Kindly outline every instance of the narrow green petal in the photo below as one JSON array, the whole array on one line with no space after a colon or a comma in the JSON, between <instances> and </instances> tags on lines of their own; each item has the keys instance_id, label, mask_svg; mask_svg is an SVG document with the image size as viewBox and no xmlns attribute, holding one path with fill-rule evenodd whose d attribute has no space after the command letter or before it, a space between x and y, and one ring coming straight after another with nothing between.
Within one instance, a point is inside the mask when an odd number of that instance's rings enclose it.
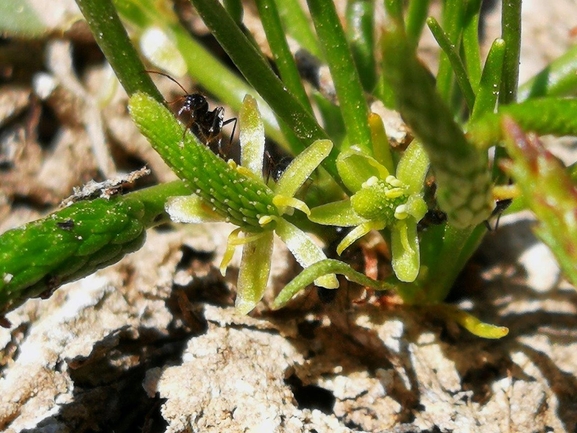
<instances>
[{"instance_id":1,"label":"narrow green petal","mask_svg":"<svg viewBox=\"0 0 577 433\"><path fill-rule=\"evenodd\" d=\"M242 314L246 314L250 312L262 298L263 294L266 289L271 267L271 258L273 247L273 241L274 237L272 232L265 233L256 240L248 243L244 245L237 284L237 296L235 306L238 312Z\"/></svg>"},{"instance_id":2,"label":"narrow green petal","mask_svg":"<svg viewBox=\"0 0 577 433\"><path fill-rule=\"evenodd\" d=\"M377 160L355 148L351 148L341 153L337 159L337 169L342 180L349 190L353 192L357 192L362 188L362 184L372 177L376 177L380 179L384 179L389 175L389 171L381 164Z\"/></svg>"},{"instance_id":3,"label":"narrow green petal","mask_svg":"<svg viewBox=\"0 0 577 433\"><path fill-rule=\"evenodd\" d=\"M286 208L292 208L290 213L292 216L292 209L297 209L306 214L306 215L310 215L310 210L304 202L293 197L289 197L277 195L273 199L273 204L275 204L282 214L286 213Z\"/></svg>"},{"instance_id":4,"label":"narrow green petal","mask_svg":"<svg viewBox=\"0 0 577 433\"><path fill-rule=\"evenodd\" d=\"M315 263L327 258L319 246L314 243L308 235L294 225L283 219L279 218L277 222L276 233L283 241L294 256L298 263L305 268ZM329 274L321 277L315 280L315 285L327 288L337 288L339 284L334 274Z\"/></svg>"},{"instance_id":5,"label":"narrow green petal","mask_svg":"<svg viewBox=\"0 0 577 433\"><path fill-rule=\"evenodd\" d=\"M418 276L420 265L419 242L418 238L416 221L411 217L406 220L397 222L391 232L392 264L393 269L398 279L404 282L413 282Z\"/></svg>"},{"instance_id":6,"label":"narrow green petal","mask_svg":"<svg viewBox=\"0 0 577 433\"><path fill-rule=\"evenodd\" d=\"M263 171L263 162L265 147L265 135L264 126L258 109L256 100L250 95L246 95L243 102L239 116L239 138L241 145L241 166L248 168L253 173L261 179Z\"/></svg>"},{"instance_id":7,"label":"narrow green petal","mask_svg":"<svg viewBox=\"0 0 577 433\"><path fill-rule=\"evenodd\" d=\"M349 227L358 225L368 221L356 214L351 205L350 199L340 201L329 203L312 209L309 218L313 222L324 225L329 225L341 227Z\"/></svg>"},{"instance_id":8,"label":"narrow green petal","mask_svg":"<svg viewBox=\"0 0 577 433\"><path fill-rule=\"evenodd\" d=\"M327 259L316 263L304 270L289 283L283 289L274 301L273 308L277 309L283 306L297 293L313 282L313 280L317 280L324 276L332 274L342 274L350 281L378 290L394 290L395 287L385 282L373 280L363 274L352 269L350 265L340 261L332 259Z\"/></svg>"},{"instance_id":9,"label":"narrow green petal","mask_svg":"<svg viewBox=\"0 0 577 433\"><path fill-rule=\"evenodd\" d=\"M219 269L222 275L224 276L227 268L229 264L233 257L236 247L240 244L237 242L240 232L241 234L241 229L237 228L230 233L228 237L226 249L220 264Z\"/></svg>"},{"instance_id":10,"label":"narrow green petal","mask_svg":"<svg viewBox=\"0 0 577 433\"><path fill-rule=\"evenodd\" d=\"M336 250L339 255L347 248L357 240L361 238L367 234L372 230L380 230L384 228L385 224L379 221L374 222L370 221L359 225L346 235L344 239L339 243Z\"/></svg>"},{"instance_id":11,"label":"narrow green petal","mask_svg":"<svg viewBox=\"0 0 577 433\"><path fill-rule=\"evenodd\" d=\"M415 194L423 190L425 177L429 168L429 159L423 146L419 141L413 139L413 142L408 146L399 162L396 172L396 177L406 185L410 194Z\"/></svg>"},{"instance_id":12,"label":"narrow green petal","mask_svg":"<svg viewBox=\"0 0 577 433\"><path fill-rule=\"evenodd\" d=\"M376 113L372 112L369 116L369 125L371 132L373 147L373 153L376 160L380 163L391 173L394 171L394 165L388 139L382 118Z\"/></svg>"},{"instance_id":13,"label":"narrow green petal","mask_svg":"<svg viewBox=\"0 0 577 433\"><path fill-rule=\"evenodd\" d=\"M275 188L275 193L282 196L291 197L295 195L297 191L312 173L329 154L333 146L331 140L317 140L295 158L281 176Z\"/></svg>"},{"instance_id":14,"label":"narrow green petal","mask_svg":"<svg viewBox=\"0 0 577 433\"><path fill-rule=\"evenodd\" d=\"M205 201L196 195L192 195L190 196L184 196L172 197L168 199L165 208L170 217L173 222L182 223L196 223L219 222L224 221L221 215L213 211L211 207L207 205Z\"/></svg>"},{"instance_id":15,"label":"narrow green petal","mask_svg":"<svg viewBox=\"0 0 577 433\"><path fill-rule=\"evenodd\" d=\"M408 199L406 205L406 212L410 215L414 217L417 222L421 220L424 217L428 210L427 204L421 195L413 194Z\"/></svg>"}]
</instances>

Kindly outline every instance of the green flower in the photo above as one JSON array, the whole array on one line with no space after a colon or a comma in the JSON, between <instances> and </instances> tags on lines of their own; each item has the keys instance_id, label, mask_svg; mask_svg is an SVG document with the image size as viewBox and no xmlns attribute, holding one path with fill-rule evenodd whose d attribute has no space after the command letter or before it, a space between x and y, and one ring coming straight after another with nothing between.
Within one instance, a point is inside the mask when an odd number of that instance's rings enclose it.
<instances>
[{"instance_id":1,"label":"green flower","mask_svg":"<svg viewBox=\"0 0 577 433\"><path fill-rule=\"evenodd\" d=\"M407 149L398 164L395 175L391 175L385 164L391 168L392 164L387 157L383 163L353 147L339 155L337 162L337 168L342 181L353 194L349 199L320 206L313 209L309 218L315 223L345 227L354 227L336 247L339 255L354 242L372 230L382 230L388 227L391 235L392 267L398 279L405 282L413 282L419 273L420 260L417 224L427 211L427 207L423 197L424 179L428 169L428 158L421 144L414 141Z\"/></svg>"},{"instance_id":2,"label":"green flower","mask_svg":"<svg viewBox=\"0 0 577 433\"><path fill-rule=\"evenodd\" d=\"M298 262L305 268L326 258L320 247L315 244L308 235L285 219L282 215L291 215L296 208L308 215L310 211L305 203L293 196L332 149L332 143L328 140L320 140L315 142L297 157L292 162L272 189L267 186L262 176L265 137L263 124L254 99L246 96L239 118L241 153L241 166L229 160L227 169L234 172L236 176L224 175L213 176L206 182L207 188L198 178L194 178L196 195L174 197L167 202L166 209L174 222L199 223L226 221L238 226L229 236L227 248L220 266L223 275L237 246L242 246L242 256L237 286L236 308L243 314L249 313L262 298L270 273L274 232L283 240ZM328 288L338 288L338 281L333 273L316 279L314 284ZM213 168L224 162L215 156ZM232 178L233 185L221 182ZM231 211L230 207L236 207L235 212Z\"/></svg>"}]
</instances>

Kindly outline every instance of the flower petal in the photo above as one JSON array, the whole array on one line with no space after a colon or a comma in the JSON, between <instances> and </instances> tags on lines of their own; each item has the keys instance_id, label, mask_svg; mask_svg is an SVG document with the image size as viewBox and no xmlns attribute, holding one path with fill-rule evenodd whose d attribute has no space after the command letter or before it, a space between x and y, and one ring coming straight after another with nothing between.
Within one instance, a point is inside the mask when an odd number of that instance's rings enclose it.
<instances>
[{"instance_id":1,"label":"flower petal","mask_svg":"<svg viewBox=\"0 0 577 433\"><path fill-rule=\"evenodd\" d=\"M327 258L321 249L311 239L311 238L298 228L280 217L277 222L276 233L283 241L294 256L298 263L305 268L314 263L318 262ZM338 280L334 274L330 274L321 277L315 280L315 285L327 288L335 288L339 286Z\"/></svg>"},{"instance_id":2,"label":"flower petal","mask_svg":"<svg viewBox=\"0 0 577 433\"><path fill-rule=\"evenodd\" d=\"M241 145L241 166L245 167L262 180L264 152L265 150L265 133L264 126L257 105L256 101L251 95L246 95L243 102L239 116L239 138Z\"/></svg>"},{"instance_id":3,"label":"flower petal","mask_svg":"<svg viewBox=\"0 0 577 433\"><path fill-rule=\"evenodd\" d=\"M222 275L224 276L226 272L226 269L233 257L236 247L240 244L238 240L242 229L238 228L230 233L228 237L226 249L220 264L219 269Z\"/></svg>"},{"instance_id":4,"label":"flower petal","mask_svg":"<svg viewBox=\"0 0 577 433\"><path fill-rule=\"evenodd\" d=\"M333 146L331 140L317 140L296 157L290 164L281 176L274 189L276 194L288 197L293 197L297 191L312 173L329 154Z\"/></svg>"},{"instance_id":5,"label":"flower petal","mask_svg":"<svg viewBox=\"0 0 577 433\"><path fill-rule=\"evenodd\" d=\"M394 171L394 166L389 143L382 118L377 113L371 112L369 116L369 126L371 130L371 134L373 146L373 152L375 159L385 167L391 173Z\"/></svg>"},{"instance_id":6,"label":"flower petal","mask_svg":"<svg viewBox=\"0 0 577 433\"><path fill-rule=\"evenodd\" d=\"M235 306L238 312L242 314L246 314L250 312L261 299L266 289L271 267L271 258L273 246L273 232L263 233L257 240L244 244L237 285L237 296Z\"/></svg>"},{"instance_id":7,"label":"flower petal","mask_svg":"<svg viewBox=\"0 0 577 433\"><path fill-rule=\"evenodd\" d=\"M425 215L428 209L427 205L421 195L417 194L413 194L408 198L406 205L406 212L415 218L416 221L420 221Z\"/></svg>"},{"instance_id":8,"label":"flower petal","mask_svg":"<svg viewBox=\"0 0 577 433\"><path fill-rule=\"evenodd\" d=\"M337 254L341 255L343 251L356 241L367 234L372 230L381 230L385 227L385 223L381 221L369 221L364 223L363 223L356 227L346 235L344 239L339 243L336 250Z\"/></svg>"},{"instance_id":9,"label":"flower petal","mask_svg":"<svg viewBox=\"0 0 577 433\"><path fill-rule=\"evenodd\" d=\"M417 278L420 267L420 262L419 243L417 231L417 225L414 218L411 217L397 222L391 231L392 267L398 279L404 282L412 282Z\"/></svg>"},{"instance_id":10,"label":"flower petal","mask_svg":"<svg viewBox=\"0 0 577 433\"><path fill-rule=\"evenodd\" d=\"M349 199L340 201L329 203L312 209L309 218L313 222L324 225L330 225L342 227L346 227L355 226L368 221L356 214L352 207Z\"/></svg>"},{"instance_id":11,"label":"flower petal","mask_svg":"<svg viewBox=\"0 0 577 433\"><path fill-rule=\"evenodd\" d=\"M355 148L350 148L339 155L336 163L338 172L344 184L353 192L357 192L362 188L362 184L372 177L380 179L385 179L390 173L385 167L372 157L363 153L359 150Z\"/></svg>"},{"instance_id":12,"label":"flower petal","mask_svg":"<svg viewBox=\"0 0 577 433\"><path fill-rule=\"evenodd\" d=\"M292 209L297 209L306 214L306 215L310 215L310 210L304 202L293 197L282 196L277 194L273 199L273 204L275 204L281 213L288 213L292 216ZM291 212L287 212L287 208L293 208L288 210Z\"/></svg>"},{"instance_id":13,"label":"flower petal","mask_svg":"<svg viewBox=\"0 0 577 433\"><path fill-rule=\"evenodd\" d=\"M413 142L408 146L398 164L396 171L396 177L408 187L409 194L416 194L423 190L425 177L429 168L429 159L424 148L421 143L414 139Z\"/></svg>"},{"instance_id":14,"label":"flower petal","mask_svg":"<svg viewBox=\"0 0 577 433\"><path fill-rule=\"evenodd\" d=\"M212 210L212 208L206 204L206 202L196 195L191 195L189 196L182 196L172 197L168 199L165 205L165 209L173 222L184 223L195 223L218 222L224 221L224 218Z\"/></svg>"}]
</instances>

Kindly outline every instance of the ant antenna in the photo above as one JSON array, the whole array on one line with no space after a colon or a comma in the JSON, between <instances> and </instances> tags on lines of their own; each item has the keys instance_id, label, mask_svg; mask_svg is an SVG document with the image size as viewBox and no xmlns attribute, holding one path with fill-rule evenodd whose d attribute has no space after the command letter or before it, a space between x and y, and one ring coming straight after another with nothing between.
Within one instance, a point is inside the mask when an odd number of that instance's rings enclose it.
<instances>
[{"instance_id":1,"label":"ant antenna","mask_svg":"<svg viewBox=\"0 0 577 433\"><path fill-rule=\"evenodd\" d=\"M175 79L169 75L163 72L151 70L145 70L146 73L150 73L157 74L163 76L167 78L179 86L186 96L187 95L189 94L187 90Z\"/></svg>"}]
</instances>

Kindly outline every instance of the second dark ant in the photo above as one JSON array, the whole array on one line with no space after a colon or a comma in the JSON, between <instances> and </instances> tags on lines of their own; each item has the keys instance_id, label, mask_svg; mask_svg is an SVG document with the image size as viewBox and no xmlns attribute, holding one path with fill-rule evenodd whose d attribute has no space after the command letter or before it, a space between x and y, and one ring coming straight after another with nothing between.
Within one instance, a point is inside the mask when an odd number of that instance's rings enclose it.
<instances>
[{"instance_id":1,"label":"second dark ant","mask_svg":"<svg viewBox=\"0 0 577 433\"><path fill-rule=\"evenodd\" d=\"M496 200L495 207L488 219L484 221L487 230L491 231L495 231L498 229L500 218L502 214L512 203L513 199L505 199L501 200ZM492 226L492 221L494 221L494 226Z\"/></svg>"},{"instance_id":2,"label":"second dark ant","mask_svg":"<svg viewBox=\"0 0 577 433\"><path fill-rule=\"evenodd\" d=\"M177 117L186 124L186 128L190 130L194 135L214 153L225 159L227 159L231 143L235 133L237 118L224 119L224 108L219 106L210 111L207 99L201 93L188 93L184 87L176 80L169 75L158 71L147 70L146 72L160 75L169 79L178 85L184 93L182 97L173 102L183 101L181 106L177 113ZM225 146L222 145L222 127L234 122L230 142Z\"/></svg>"},{"instance_id":3,"label":"second dark ant","mask_svg":"<svg viewBox=\"0 0 577 433\"><path fill-rule=\"evenodd\" d=\"M266 163L263 167L263 175L265 178L265 183L268 183L271 178L276 184L291 162L292 162L293 158L289 156L284 156L279 160L275 160L275 156L274 156L266 149L264 155Z\"/></svg>"},{"instance_id":4,"label":"second dark ant","mask_svg":"<svg viewBox=\"0 0 577 433\"><path fill-rule=\"evenodd\" d=\"M436 208L432 209L428 209L425 215L418 223L417 228L419 232L426 231L430 226L435 225L439 225L445 223L447 219L447 214L439 209Z\"/></svg>"}]
</instances>

